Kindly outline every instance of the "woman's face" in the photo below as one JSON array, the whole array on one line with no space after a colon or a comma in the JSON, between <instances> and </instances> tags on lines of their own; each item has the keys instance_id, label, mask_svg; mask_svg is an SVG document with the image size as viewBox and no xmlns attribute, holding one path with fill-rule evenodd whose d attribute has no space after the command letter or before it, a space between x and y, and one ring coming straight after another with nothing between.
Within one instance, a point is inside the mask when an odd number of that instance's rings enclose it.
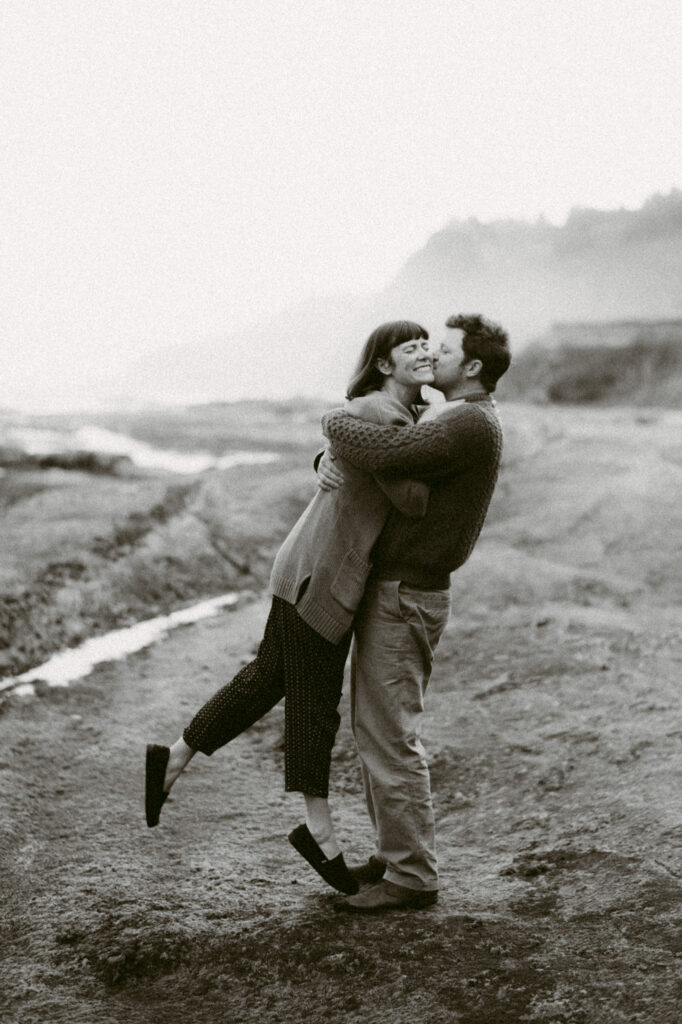
<instances>
[{"instance_id":1,"label":"woman's face","mask_svg":"<svg viewBox=\"0 0 682 1024\"><path fill-rule=\"evenodd\" d=\"M387 376L394 378L397 383L410 386L419 386L432 383L434 379L433 368L434 356L429 341L424 339L416 339L399 344L391 350L390 358L376 361L380 370Z\"/></svg>"}]
</instances>

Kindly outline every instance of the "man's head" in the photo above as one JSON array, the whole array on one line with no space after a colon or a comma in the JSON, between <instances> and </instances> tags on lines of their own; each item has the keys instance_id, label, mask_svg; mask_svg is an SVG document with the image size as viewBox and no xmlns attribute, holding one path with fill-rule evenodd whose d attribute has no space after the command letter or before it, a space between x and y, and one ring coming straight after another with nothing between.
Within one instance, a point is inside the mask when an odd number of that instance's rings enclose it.
<instances>
[{"instance_id":1,"label":"man's head","mask_svg":"<svg viewBox=\"0 0 682 1024\"><path fill-rule=\"evenodd\" d=\"M448 395L480 389L493 393L498 380L508 369L511 359L507 334L500 326L478 314L459 314L450 317L446 322L448 331L436 352L437 359L434 369L434 386Z\"/></svg>"}]
</instances>

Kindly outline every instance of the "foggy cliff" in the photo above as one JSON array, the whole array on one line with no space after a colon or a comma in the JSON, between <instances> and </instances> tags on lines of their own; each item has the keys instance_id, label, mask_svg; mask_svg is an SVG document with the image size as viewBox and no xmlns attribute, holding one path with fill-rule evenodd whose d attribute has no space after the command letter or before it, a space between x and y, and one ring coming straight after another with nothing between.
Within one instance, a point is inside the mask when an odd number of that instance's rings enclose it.
<instances>
[{"instance_id":1,"label":"foggy cliff","mask_svg":"<svg viewBox=\"0 0 682 1024\"><path fill-rule=\"evenodd\" d=\"M363 341L372 328L386 319L408 318L420 321L437 337L449 313L481 311L506 325L517 353L557 321L669 318L682 317L682 190L672 190L667 196L655 195L638 210L573 209L564 225L507 220L483 223L475 219L452 222L415 253L382 292L373 296L319 297L273 318L264 314L262 326L234 335L218 337L197 348L179 347L144 358L110 389L111 397L142 402L151 395L162 401L197 401L235 398L249 395L278 397L300 393L340 397Z\"/></svg>"}]
</instances>

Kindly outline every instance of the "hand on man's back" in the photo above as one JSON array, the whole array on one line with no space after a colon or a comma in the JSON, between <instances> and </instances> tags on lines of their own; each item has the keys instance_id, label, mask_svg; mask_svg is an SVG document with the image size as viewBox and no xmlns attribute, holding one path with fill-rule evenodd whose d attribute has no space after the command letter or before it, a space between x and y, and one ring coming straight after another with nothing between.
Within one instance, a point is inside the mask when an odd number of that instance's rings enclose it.
<instances>
[{"instance_id":1,"label":"hand on man's back","mask_svg":"<svg viewBox=\"0 0 682 1024\"><path fill-rule=\"evenodd\" d=\"M336 464L335 457L329 448L326 449L319 462L317 467L318 481L318 487L324 491L330 491L339 488L344 482L344 478L343 474Z\"/></svg>"}]
</instances>

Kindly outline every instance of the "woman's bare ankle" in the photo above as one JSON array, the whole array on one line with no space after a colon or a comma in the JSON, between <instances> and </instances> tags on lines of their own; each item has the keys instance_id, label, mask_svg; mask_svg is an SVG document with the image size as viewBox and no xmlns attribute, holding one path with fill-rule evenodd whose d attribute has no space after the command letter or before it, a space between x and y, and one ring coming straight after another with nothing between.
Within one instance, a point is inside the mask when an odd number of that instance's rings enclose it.
<instances>
[{"instance_id":1,"label":"woman's bare ankle","mask_svg":"<svg viewBox=\"0 0 682 1024\"><path fill-rule=\"evenodd\" d=\"M189 747L181 736L170 748L170 753L165 775L163 788L164 792L168 792L194 755L196 751Z\"/></svg>"},{"instance_id":2,"label":"woman's bare ankle","mask_svg":"<svg viewBox=\"0 0 682 1024\"><path fill-rule=\"evenodd\" d=\"M306 823L309 831L327 858L332 859L341 852L335 834L328 803L325 798L311 796L304 794L306 809Z\"/></svg>"}]
</instances>

